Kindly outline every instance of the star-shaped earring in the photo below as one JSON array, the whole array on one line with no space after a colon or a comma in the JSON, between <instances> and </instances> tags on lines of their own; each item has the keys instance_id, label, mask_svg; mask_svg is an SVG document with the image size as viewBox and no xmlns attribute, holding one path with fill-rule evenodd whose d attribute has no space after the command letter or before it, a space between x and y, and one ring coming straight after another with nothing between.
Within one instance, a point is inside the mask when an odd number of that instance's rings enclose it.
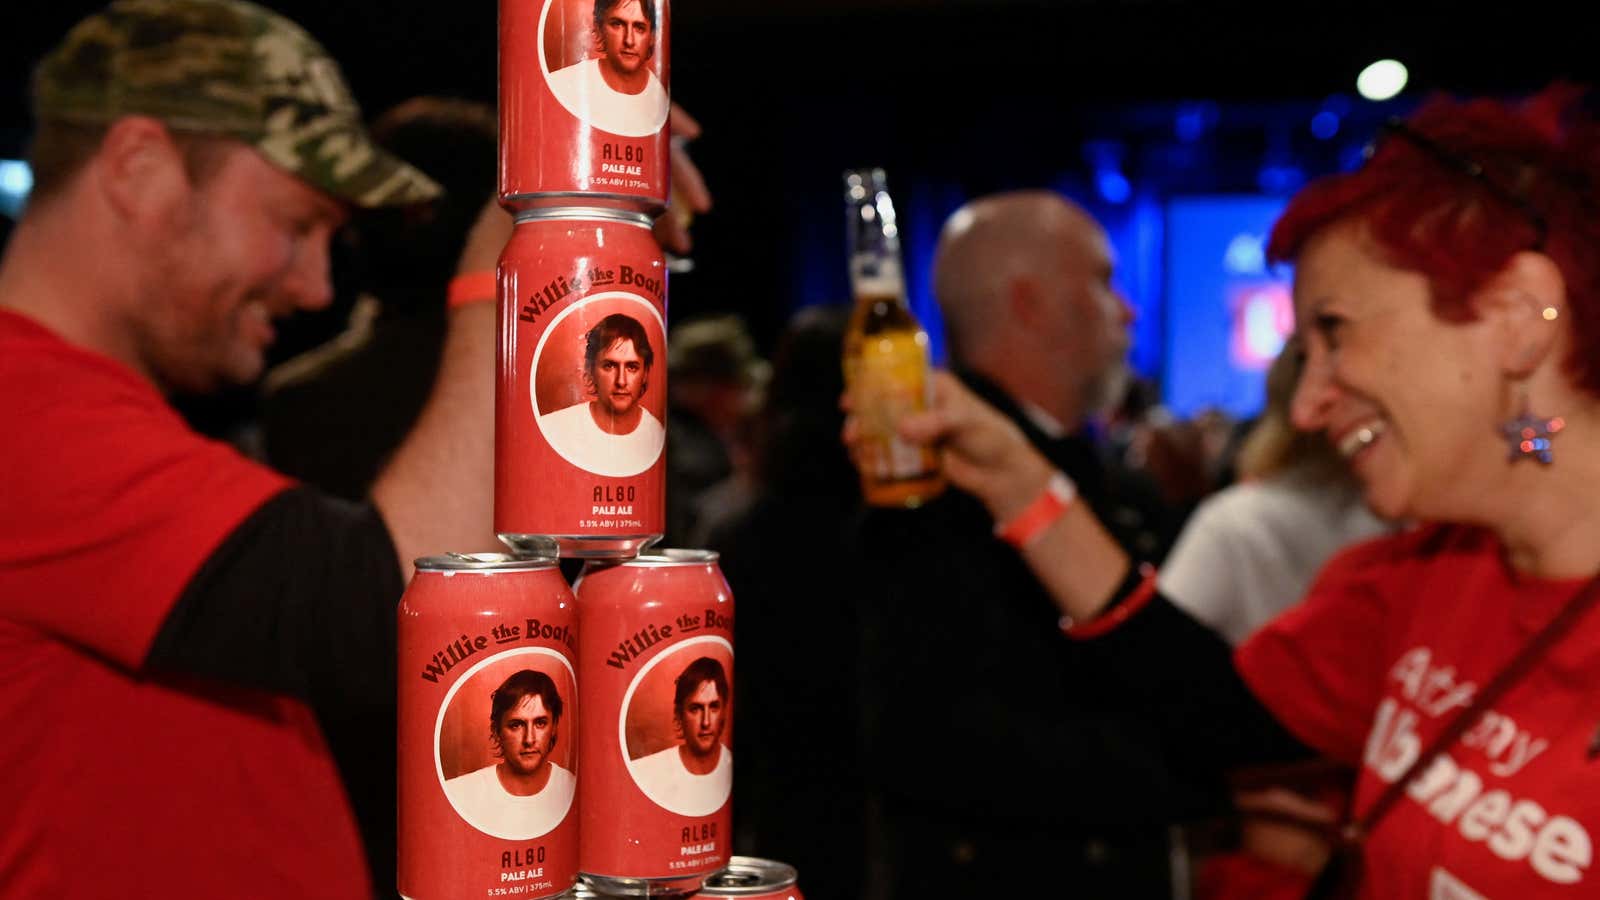
<instances>
[{"instance_id":1,"label":"star-shaped earring","mask_svg":"<svg viewBox=\"0 0 1600 900\"><path fill-rule=\"evenodd\" d=\"M1503 424L1501 430L1509 445L1509 459L1514 462L1524 457L1533 457L1543 464L1552 463L1551 437L1561 431L1565 425L1563 417L1541 418L1524 412L1517 417Z\"/></svg>"}]
</instances>

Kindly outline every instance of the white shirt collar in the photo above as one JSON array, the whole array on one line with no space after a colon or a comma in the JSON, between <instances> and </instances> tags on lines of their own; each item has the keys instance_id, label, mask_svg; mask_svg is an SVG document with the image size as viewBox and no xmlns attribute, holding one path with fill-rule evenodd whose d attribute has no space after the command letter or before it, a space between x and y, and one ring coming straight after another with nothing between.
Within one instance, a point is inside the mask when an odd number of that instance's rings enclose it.
<instances>
[{"instance_id":1,"label":"white shirt collar","mask_svg":"<svg viewBox=\"0 0 1600 900\"><path fill-rule=\"evenodd\" d=\"M1068 430L1060 421L1040 407L1030 402L1023 400L1018 400L1018 406L1029 421L1050 439L1058 440L1068 436Z\"/></svg>"}]
</instances>

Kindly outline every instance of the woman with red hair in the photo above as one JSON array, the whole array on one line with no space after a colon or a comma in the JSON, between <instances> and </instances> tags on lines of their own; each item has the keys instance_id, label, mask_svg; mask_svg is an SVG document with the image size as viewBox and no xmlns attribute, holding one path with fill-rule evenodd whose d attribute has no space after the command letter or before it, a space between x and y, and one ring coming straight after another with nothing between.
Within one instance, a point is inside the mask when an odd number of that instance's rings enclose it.
<instances>
[{"instance_id":1,"label":"woman with red hair","mask_svg":"<svg viewBox=\"0 0 1600 900\"><path fill-rule=\"evenodd\" d=\"M1383 517L1423 523L1406 533L1363 543L1333 558L1300 603L1234 650L1159 595L1150 569L1128 558L1015 428L948 377L938 378L934 409L901 423L907 438L944 441L950 481L981 499L1074 624L1067 631L1112 672L1140 713L1165 723L1174 757L1204 768L1287 760L1312 750L1358 769L1344 859L1360 867L1363 898L1600 897L1594 844L1600 832L1600 611L1588 611L1600 558L1600 135L1568 88L1556 86L1521 107L1489 100L1430 102L1408 120L1389 123L1362 169L1316 181L1295 197L1271 236L1270 255L1295 264L1295 308L1307 359L1291 412L1297 427L1324 433L1360 478L1367 503Z\"/></svg>"}]
</instances>

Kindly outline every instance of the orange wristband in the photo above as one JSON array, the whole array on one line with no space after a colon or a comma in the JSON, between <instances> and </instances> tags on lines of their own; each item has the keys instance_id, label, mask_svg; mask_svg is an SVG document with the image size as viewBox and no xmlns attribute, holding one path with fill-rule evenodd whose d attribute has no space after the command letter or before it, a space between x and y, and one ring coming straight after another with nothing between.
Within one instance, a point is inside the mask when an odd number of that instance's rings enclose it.
<instances>
[{"instance_id":1,"label":"orange wristband","mask_svg":"<svg viewBox=\"0 0 1600 900\"><path fill-rule=\"evenodd\" d=\"M994 535L1020 551L1032 543L1071 506L1077 494L1075 484L1062 472L1057 470L1052 475L1042 491L1027 507L1006 523L995 523Z\"/></svg>"},{"instance_id":2,"label":"orange wristband","mask_svg":"<svg viewBox=\"0 0 1600 900\"><path fill-rule=\"evenodd\" d=\"M497 279L495 271L476 271L456 275L448 284L447 293L447 309L453 309L471 303L482 301L494 301L497 297Z\"/></svg>"}]
</instances>

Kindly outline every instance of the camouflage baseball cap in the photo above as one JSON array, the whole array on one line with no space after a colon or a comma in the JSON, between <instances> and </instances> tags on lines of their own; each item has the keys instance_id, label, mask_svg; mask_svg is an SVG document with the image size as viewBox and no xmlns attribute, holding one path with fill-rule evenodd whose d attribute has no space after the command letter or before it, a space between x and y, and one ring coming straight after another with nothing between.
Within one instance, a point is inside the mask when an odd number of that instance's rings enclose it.
<instances>
[{"instance_id":1,"label":"camouflage baseball cap","mask_svg":"<svg viewBox=\"0 0 1600 900\"><path fill-rule=\"evenodd\" d=\"M250 144L273 164L336 196L365 207L400 205L435 198L441 189L423 173L374 145L361 122L361 114L334 60L304 30L278 14L242 0L121 0L78 23L34 72L34 107L38 119L83 124L109 123L125 115L147 115L161 120L176 131L232 136Z\"/></svg>"}]
</instances>

